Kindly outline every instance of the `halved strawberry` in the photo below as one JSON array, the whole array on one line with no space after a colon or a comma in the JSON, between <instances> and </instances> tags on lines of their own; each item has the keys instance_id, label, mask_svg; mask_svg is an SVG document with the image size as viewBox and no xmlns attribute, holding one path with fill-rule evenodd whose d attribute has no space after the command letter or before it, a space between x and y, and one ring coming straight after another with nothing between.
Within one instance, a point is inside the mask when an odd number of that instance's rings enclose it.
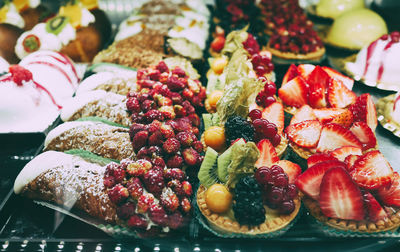
<instances>
[{"instance_id":1,"label":"halved strawberry","mask_svg":"<svg viewBox=\"0 0 400 252\"><path fill-rule=\"evenodd\" d=\"M296 144L302 147L310 148L316 146L318 142L320 136L322 125L318 120L306 120L308 121L303 121L299 123L289 125L285 130L286 133L289 139Z\"/></svg>"},{"instance_id":2,"label":"halved strawberry","mask_svg":"<svg viewBox=\"0 0 400 252\"><path fill-rule=\"evenodd\" d=\"M284 85L291 80L299 75L300 75L300 73L297 68L294 64L291 64L284 76L282 82L282 86Z\"/></svg>"},{"instance_id":3,"label":"halved strawberry","mask_svg":"<svg viewBox=\"0 0 400 252\"><path fill-rule=\"evenodd\" d=\"M392 184L389 186L380 188L377 192L377 194L376 194L379 199L384 205L396 207L400 207L400 177L398 173L394 172L392 180Z\"/></svg>"},{"instance_id":4,"label":"halved strawberry","mask_svg":"<svg viewBox=\"0 0 400 252\"><path fill-rule=\"evenodd\" d=\"M328 101L331 107L338 108L344 108L355 102L357 97L355 93L347 88L341 81L333 78L330 81L328 91Z\"/></svg>"},{"instance_id":5,"label":"halved strawberry","mask_svg":"<svg viewBox=\"0 0 400 252\"><path fill-rule=\"evenodd\" d=\"M352 90L354 82L354 81L352 78L348 77L337 71L333 69L326 66L323 66L322 69L332 78L342 81L343 84L350 90Z\"/></svg>"},{"instance_id":6,"label":"halved strawberry","mask_svg":"<svg viewBox=\"0 0 400 252\"><path fill-rule=\"evenodd\" d=\"M325 94L329 86L330 78L328 74L319 66L316 66L313 70L308 76L306 80L309 86L309 105L314 108L322 108L327 106L327 104Z\"/></svg>"},{"instance_id":7,"label":"halved strawberry","mask_svg":"<svg viewBox=\"0 0 400 252\"><path fill-rule=\"evenodd\" d=\"M309 168L314 165L318 163L320 163L328 161L333 161L338 160L332 154L328 153L317 153L315 154L314 154L307 159L307 167Z\"/></svg>"},{"instance_id":8,"label":"halved strawberry","mask_svg":"<svg viewBox=\"0 0 400 252\"><path fill-rule=\"evenodd\" d=\"M351 111L347 109L346 110L342 112L344 113L339 114L333 118L330 122L333 123L339 124L346 128L350 127L352 125L353 121L353 115Z\"/></svg>"},{"instance_id":9,"label":"halved strawberry","mask_svg":"<svg viewBox=\"0 0 400 252\"><path fill-rule=\"evenodd\" d=\"M274 102L262 111L262 118L266 119L270 122L275 124L277 126L278 130L278 134L282 134L284 127L284 112L283 105L279 102Z\"/></svg>"},{"instance_id":10,"label":"halved strawberry","mask_svg":"<svg viewBox=\"0 0 400 252\"><path fill-rule=\"evenodd\" d=\"M370 94L366 93L365 93L356 98L356 102L352 105L350 106L350 110L352 111L354 118L355 122L359 121L367 123L367 124L371 129L374 132L377 126L377 116L376 109L374 103Z\"/></svg>"},{"instance_id":11,"label":"halved strawberry","mask_svg":"<svg viewBox=\"0 0 400 252\"><path fill-rule=\"evenodd\" d=\"M341 161L345 161L345 158L350 155L362 155L362 149L357 147L349 146L343 146L345 147L341 147L332 151L331 154L336 158Z\"/></svg>"},{"instance_id":12,"label":"halved strawberry","mask_svg":"<svg viewBox=\"0 0 400 252\"><path fill-rule=\"evenodd\" d=\"M322 179L326 171L332 168L338 167L345 168L345 164L337 160L330 160L332 161L321 162L314 165L310 167L300 175L297 179L295 183L299 190L314 199L318 200L320 193L320 187Z\"/></svg>"},{"instance_id":13,"label":"halved strawberry","mask_svg":"<svg viewBox=\"0 0 400 252\"><path fill-rule=\"evenodd\" d=\"M266 166L269 167L274 163L278 161L279 161L279 157L278 157L274 147L273 146L269 140L265 139L263 139L257 144L257 148L258 148L260 152L260 156L255 164L256 167Z\"/></svg>"},{"instance_id":14,"label":"halved strawberry","mask_svg":"<svg viewBox=\"0 0 400 252\"><path fill-rule=\"evenodd\" d=\"M350 128L350 130L359 140L362 144L363 150L365 150L376 147L377 141L377 140L375 135L370 127L364 122L355 122Z\"/></svg>"},{"instance_id":15,"label":"halved strawberry","mask_svg":"<svg viewBox=\"0 0 400 252\"><path fill-rule=\"evenodd\" d=\"M354 155L350 154L352 155L347 156L344 161L347 167L347 169L350 173L352 171L354 167L353 166L356 160L360 158L362 156L358 155Z\"/></svg>"},{"instance_id":16,"label":"halved strawberry","mask_svg":"<svg viewBox=\"0 0 400 252\"><path fill-rule=\"evenodd\" d=\"M393 176L393 170L389 163L385 158L382 153L378 150L374 150L367 153L357 159L353 166L351 173L353 180L361 187L365 189L372 190L378 189L391 184Z\"/></svg>"},{"instance_id":17,"label":"halved strawberry","mask_svg":"<svg viewBox=\"0 0 400 252\"><path fill-rule=\"evenodd\" d=\"M340 125L332 123L328 123L322 127L320 138L317 147L317 152L325 152L332 151L338 148L345 146L351 146L355 147L362 148L362 146L358 139L354 136L352 132Z\"/></svg>"},{"instance_id":18,"label":"halved strawberry","mask_svg":"<svg viewBox=\"0 0 400 252\"><path fill-rule=\"evenodd\" d=\"M323 177L321 182L319 204L322 212L326 217L337 218L347 220L354 220L358 221L363 220L365 215L363 199L361 191L358 187L352 180L345 168L339 167L334 167L327 171Z\"/></svg>"},{"instance_id":19,"label":"halved strawberry","mask_svg":"<svg viewBox=\"0 0 400 252\"><path fill-rule=\"evenodd\" d=\"M287 175L289 179L289 183L294 183L299 175L300 175L302 171L300 166L299 165L288 160L279 160L279 161L275 163L277 165L281 167Z\"/></svg>"},{"instance_id":20,"label":"halved strawberry","mask_svg":"<svg viewBox=\"0 0 400 252\"><path fill-rule=\"evenodd\" d=\"M372 194L366 191L363 194L365 208L366 208L367 215L368 219L374 222L387 218L388 216L384 209L382 207Z\"/></svg>"},{"instance_id":21,"label":"halved strawberry","mask_svg":"<svg viewBox=\"0 0 400 252\"><path fill-rule=\"evenodd\" d=\"M300 108L299 108L293 116L290 122L290 124L293 124L307 120L316 120L317 118L314 113L312 108L308 105L304 105Z\"/></svg>"},{"instance_id":22,"label":"halved strawberry","mask_svg":"<svg viewBox=\"0 0 400 252\"><path fill-rule=\"evenodd\" d=\"M278 94L281 99L283 103L289 106L300 107L305 104L307 104L308 89L307 85L305 81L301 76L297 76L288 82L278 90Z\"/></svg>"},{"instance_id":23,"label":"halved strawberry","mask_svg":"<svg viewBox=\"0 0 400 252\"><path fill-rule=\"evenodd\" d=\"M314 70L315 66L311 64L301 64L297 66L297 68L301 76L305 79L307 79L307 78L311 73Z\"/></svg>"},{"instance_id":24,"label":"halved strawberry","mask_svg":"<svg viewBox=\"0 0 400 252\"><path fill-rule=\"evenodd\" d=\"M320 109L314 109L313 111L316 116L320 122L324 124L330 122L336 117L346 112L346 109L338 108L322 108Z\"/></svg>"}]
</instances>

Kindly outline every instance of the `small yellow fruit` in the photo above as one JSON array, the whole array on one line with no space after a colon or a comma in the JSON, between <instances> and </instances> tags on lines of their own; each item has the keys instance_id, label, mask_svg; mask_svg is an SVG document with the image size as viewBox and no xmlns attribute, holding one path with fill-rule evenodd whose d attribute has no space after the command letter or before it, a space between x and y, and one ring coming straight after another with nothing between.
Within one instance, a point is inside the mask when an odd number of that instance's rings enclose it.
<instances>
[{"instance_id":1,"label":"small yellow fruit","mask_svg":"<svg viewBox=\"0 0 400 252\"><path fill-rule=\"evenodd\" d=\"M224 185L220 184L215 184L213 185L207 189L206 194L206 203L208 207L212 212L217 213L223 213L229 210L231 206L232 202L232 195Z\"/></svg>"},{"instance_id":2,"label":"small yellow fruit","mask_svg":"<svg viewBox=\"0 0 400 252\"><path fill-rule=\"evenodd\" d=\"M212 148L217 151L218 151L222 150L225 146L225 141L226 141L224 129L225 128L217 126L213 126L209 128L204 132L204 140L206 145Z\"/></svg>"},{"instance_id":3,"label":"small yellow fruit","mask_svg":"<svg viewBox=\"0 0 400 252\"><path fill-rule=\"evenodd\" d=\"M216 105L218 101L219 101L223 94L223 91L219 90L216 90L214 91L209 95L208 100L209 103L212 108L216 108Z\"/></svg>"},{"instance_id":4,"label":"small yellow fruit","mask_svg":"<svg viewBox=\"0 0 400 252\"><path fill-rule=\"evenodd\" d=\"M211 68L215 73L219 75L220 74L222 73L225 67L228 63L228 60L224 57L221 57L214 59L212 63Z\"/></svg>"}]
</instances>

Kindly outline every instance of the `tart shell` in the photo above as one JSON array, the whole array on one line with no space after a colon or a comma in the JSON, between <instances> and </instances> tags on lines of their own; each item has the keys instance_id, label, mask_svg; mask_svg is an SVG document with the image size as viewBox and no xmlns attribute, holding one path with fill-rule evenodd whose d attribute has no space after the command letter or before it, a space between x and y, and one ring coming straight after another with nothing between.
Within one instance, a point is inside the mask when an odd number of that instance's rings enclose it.
<instances>
[{"instance_id":1,"label":"tart shell","mask_svg":"<svg viewBox=\"0 0 400 252\"><path fill-rule=\"evenodd\" d=\"M400 226L400 211L398 211L385 220L380 220L376 222L366 221L342 220L343 219L332 218L325 216L322 212L318 204L318 202L308 197L303 197L303 202L309 211L311 215L315 218L320 222L331 227L344 231L348 231L364 233L373 233L389 231L393 231Z\"/></svg>"},{"instance_id":2,"label":"tart shell","mask_svg":"<svg viewBox=\"0 0 400 252\"><path fill-rule=\"evenodd\" d=\"M396 93L379 99L376 105L377 111L378 120L381 125L386 129L390 131L396 136L400 138L400 124L393 120L393 119L391 115L393 111L394 101Z\"/></svg>"},{"instance_id":3,"label":"tart shell","mask_svg":"<svg viewBox=\"0 0 400 252\"><path fill-rule=\"evenodd\" d=\"M198 188L196 200L198 208L207 221L209 226L219 234L224 235L224 234L251 235L263 235L274 232L278 231L288 226L296 217L300 211L301 203L299 199L295 199L295 210L289 215L281 215L277 218L273 218L267 217L265 222L256 227L249 227L246 225L240 225L238 222L227 217L222 216L212 212L208 208L205 200L205 196L206 188L202 185Z\"/></svg>"},{"instance_id":4,"label":"tart shell","mask_svg":"<svg viewBox=\"0 0 400 252\"><path fill-rule=\"evenodd\" d=\"M317 51L305 54L297 54L290 52L283 52L275 49L270 46L270 43L268 43L266 47L266 49L272 53L275 56L279 58L291 60L291 59L296 60L318 60L322 58L324 56L325 52L325 48L319 48Z\"/></svg>"}]
</instances>

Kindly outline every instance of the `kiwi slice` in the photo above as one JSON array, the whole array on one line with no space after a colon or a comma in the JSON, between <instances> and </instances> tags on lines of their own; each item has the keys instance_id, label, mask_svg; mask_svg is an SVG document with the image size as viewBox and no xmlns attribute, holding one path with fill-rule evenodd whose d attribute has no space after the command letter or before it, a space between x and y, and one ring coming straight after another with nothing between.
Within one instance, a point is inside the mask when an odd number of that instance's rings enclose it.
<instances>
[{"instance_id":1,"label":"kiwi slice","mask_svg":"<svg viewBox=\"0 0 400 252\"><path fill-rule=\"evenodd\" d=\"M209 187L214 184L218 181L216 173L216 162L218 157L218 153L213 149L209 147L208 147L203 161L198 174L198 178L201 184L208 188Z\"/></svg>"},{"instance_id":2,"label":"kiwi slice","mask_svg":"<svg viewBox=\"0 0 400 252\"><path fill-rule=\"evenodd\" d=\"M217 164L217 171L218 179L222 182L226 183L228 180L229 173L228 172L228 167L231 162L232 158L232 153L233 145L232 145L223 153L218 157ZM240 139L236 142L240 142L240 144L245 144L245 141L242 139Z\"/></svg>"},{"instance_id":3,"label":"kiwi slice","mask_svg":"<svg viewBox=\"0 0 400 252\"><path fill-rule=\"evenodd\" d=\"M56 35L58 35L69 22L69 17L61 16L57 16L53 18L46 22L46 30L48 33L52 33Z\"/></svg>"},{"instance_id":4,"label":"kiwi slice","mask_svg":"<svg viewBox=\"0 0 400 252\"><path fill-rule=\"evenodd\" d=\"M204 126L204 130L206 130L210 127L219 125L219 118L218 114L214 113L215 114L209 114L207 113L202 115L203 119Z\"/></svg>"}]
</instances>

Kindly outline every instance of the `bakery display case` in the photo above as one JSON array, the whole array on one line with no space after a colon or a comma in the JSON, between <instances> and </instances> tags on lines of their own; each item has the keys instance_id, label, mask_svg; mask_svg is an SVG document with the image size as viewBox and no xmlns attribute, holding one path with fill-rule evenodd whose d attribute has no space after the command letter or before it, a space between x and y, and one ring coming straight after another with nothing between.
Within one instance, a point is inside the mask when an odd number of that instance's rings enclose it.
<instances>
[{"instance_id":1,"label":"bakery display case","mask_svg":"<svg viewBox=\"0 0 400 252\"><path fill-rule=\"evenodd\" d=\"M399 81L395 64L400 38L393 15L387 12L388 5L398 7L393 1L323 1L272 0L250 1L223 0L141 1L14 1L3 2L0 9L0 28L6 30L8 41L0 39L0 238L0 251L204 251L315 250L374 251L399 249L400 203L399 149L400 116Z\"/></svg>"}]
</instances>

